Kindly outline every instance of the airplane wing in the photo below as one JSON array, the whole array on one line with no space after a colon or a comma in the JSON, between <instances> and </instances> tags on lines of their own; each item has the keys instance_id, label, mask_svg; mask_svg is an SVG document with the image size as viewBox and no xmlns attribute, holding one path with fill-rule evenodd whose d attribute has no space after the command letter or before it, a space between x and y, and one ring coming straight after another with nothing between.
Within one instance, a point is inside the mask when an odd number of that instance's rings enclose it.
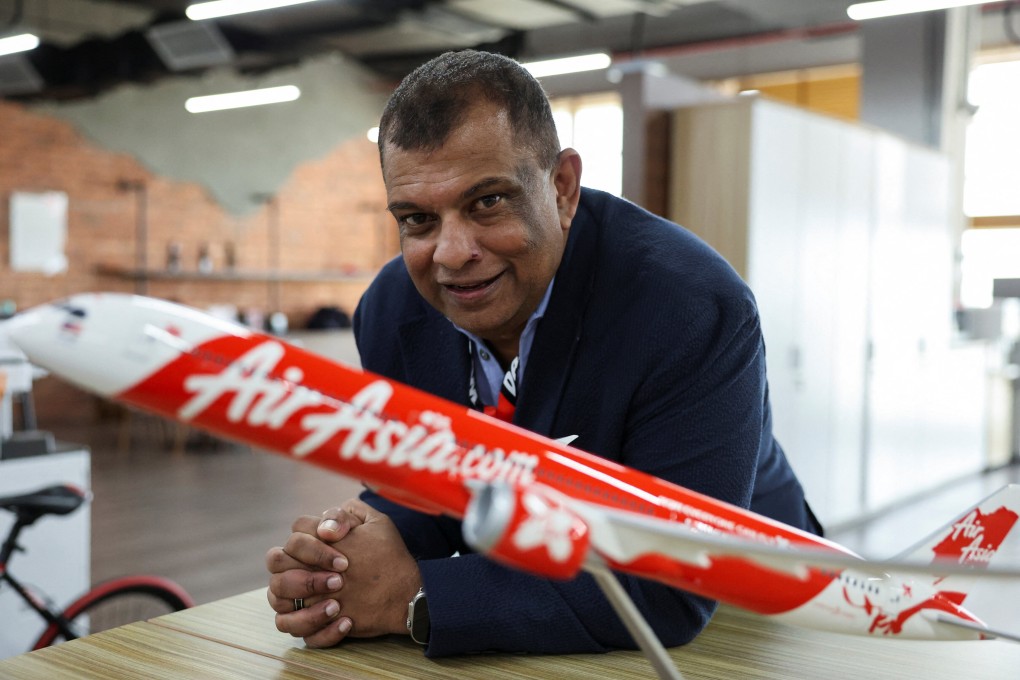
<instances>
[{"instance_id":1,"label":"airplane wing","mask_svg":"<svg viewBox=\"0 0 1020 680\"><path fill-rule=\"evenodd\" d=\"M946 561L868 560L833 544L833 548L799 544L780 537L758 534L747 537L717 531L699 523L687 524L584 501L537 483L524 488L503 483L475 481L471 486L472 499L465 514L463 528L466 541L477 550L513 566L555 578L568 578L586 563L586 554L595 555L615 569L628 572L628 566L641 558L658 556L695 569L708 570L715 561L737 559L785 577L807 581L813 571L841 572L850 569L869 577L885 578L891 573L924 577L962 575L993 579L1020 579L1020 564L1003 567L978 567ZM545 545L545 559L534 551L540 545Z\"/></svg>"},{"instance_id":2,"label":"airplane wing","mask_svg":"<svg viewBox=\"0 0 1020 680\"><path fill-rule=\"evenodd\" d=\"M985 578L1020 579L1020 565L981 568L948 562L931 562L865 559L852 554L806 546L770 544L762 541L694 528L683 524L589 503L573 502L570 507L589 525L591 548L609 561L619 564L629 563L644 555L661 555L695 567L706 568L717 558L740 558L780 574L806 579L810 569L837 571L849 569L877 576L893 573L932 576L967 575Z\"/></svg>"},{"instance_id":3,"label":"airplane wing","mask_svg":"<svg viewBox=\"0 0 1020 680\"><path fill-rule=\"evenodd\" d=\"M943 625L947 625L974 631L990 638L995 638L1020 643L1020 635L1015 633L995 628L985 626L961 620L955 617L940 614L936 616L936 620Z\"/></svg>"}]
</instances>

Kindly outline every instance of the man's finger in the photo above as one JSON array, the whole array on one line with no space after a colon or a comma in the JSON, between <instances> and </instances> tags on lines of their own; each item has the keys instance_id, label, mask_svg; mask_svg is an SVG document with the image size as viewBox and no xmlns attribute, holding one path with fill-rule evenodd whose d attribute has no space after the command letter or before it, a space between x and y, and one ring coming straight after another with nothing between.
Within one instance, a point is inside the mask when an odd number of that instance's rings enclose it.
<instances>
[{"instance_id":1,"label":"man's finger","mask_svg":"<svg viewBox=\"0 0 1020 680\"><path fill-rule=\"evenodd\" d=\"M305 644L310 648L323 648L335 646L349 635L353 625L351 619L347 617L341 617L335 622L331 623L319 631L311 635L303 637Z\"/></svg>"},{"instance_id":2,"label":"man's finger","mask_svg":"<svg viewBox=\"0 0 1020 680\"><path fill-rule=\"evenodd\" d=\"M281 573L288 570L295 569L307 569L308 566L298 561L286 553L283 547L273 547L266 553L266 568L272 574Z\"/></svg>"},{"instance_id":3,"label":"man's finger","mask_svg":"<svg viewBox=\"0 0 1020 680\"><path fill-rule=\"evenodd\" d=\"M343 587L343 578L340 574L333 572L315 572L302 569L293 569L279 573L275 573L271 576L269 588L273 595L282 600L302 599L307 600L317 595L336 593ZM286 613L291 610L285 607L281 609L274 607L280 613Z\"/></svg>"},{"instance_id":4,"label":"man's finger","mask_svg":"<svg viewBox=\"0 0 1020 680\"><path fill-rule=\"evenodd\" d=\"M309 607L289 613L277 613L275 620L277 629L281 632L290 634L295 637L306 637L315 635L327 627L336 628L332 623L340 614L340 605L336 600L328 599Z\"/></svg>"},{"instance_id":5,"label":"man's finger","mask_svg":"<svg viewBox=\"0 0 1020 680\"><path fill-rule=\"evenodd\" d=\"M312 607L323 599L322 596L316 596L312 598L289 598L276 595L271 588L266 590L268 603L272 609L279 614L288 614L303 609ZM300 601L301 607L297 607Z\"/></svg>"},{"instance_id":6,"label":"man's finger","mask_svg":"<svg viewBox=\"0 0 1020 680\"><path fill-rule=\"evenodd\" d=\"M314 536L304 533L296 532L291 534L283 549L287 555L301 563L304 567L322 570L341 571L345 570L348 565L347 558L333 547ZM276 573L272 568L271 572Z\"/></svg>"},{"instance_id":7,"label":"man's finger","mask_svg":"<svg viewBox=\"0 0 1020 680\"><path fill-rule=\"evenodd\" d=\"M317 527L317 536L321 539L331 543L341 540L354 528L364 523L365 519L364 512L359 506L364 504L355 499L347 501L342 507L328 509L323 512Z\"/></svg>"},{"instance_id":8,"label":"man's finger","mask_svg":"<svg viewBox=\"0 0 1020 680\"><path fill-rule=\"evenodd\" d=\"M292 524L291 527L292 532L306 533L314 536L318 524L321 520L316 517L308 515L298 517Z\"/></svg>"}]
</instances>

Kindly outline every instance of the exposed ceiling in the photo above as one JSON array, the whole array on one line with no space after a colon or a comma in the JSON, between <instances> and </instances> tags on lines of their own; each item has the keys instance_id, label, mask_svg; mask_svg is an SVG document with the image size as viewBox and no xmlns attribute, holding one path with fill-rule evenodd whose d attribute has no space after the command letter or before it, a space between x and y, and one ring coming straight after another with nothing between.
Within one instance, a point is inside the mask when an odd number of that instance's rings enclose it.
<instances>
[{"instance_id":1,"label":"exposed ceiling","mask_svg":"<svg viewBox=\"0 0 1020 680\"><path fill-rule=\"evenodd\" d=\"M24 27L42 37L43 45L23 55L0 57L0 96L16 100L61 100L92 96L123 82L149 83L172 73L199 73L210 67L228 65L242 72L265 72L328 51L343 53L394 82L426 59L449 49L476 47L526 59L604 49L619 55L636 55L642 51L797 30L824 31L847 24L847 0L317 0L283 8L202 21L189 21L183 13L192 0L0 0L0 36Z\"/></svg>"}]
</instances>

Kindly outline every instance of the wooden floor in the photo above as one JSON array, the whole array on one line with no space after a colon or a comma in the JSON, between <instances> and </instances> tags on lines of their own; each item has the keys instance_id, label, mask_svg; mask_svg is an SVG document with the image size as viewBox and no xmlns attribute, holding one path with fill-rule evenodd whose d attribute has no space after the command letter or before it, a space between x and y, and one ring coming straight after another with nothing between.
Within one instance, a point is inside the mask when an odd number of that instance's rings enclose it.
<instances>
[{"instance_id":1,"label":"wooden floor","mask_svg":"<svg viewBox=\"0 0 1020 680\"><path fill-rule=\"evenodd\" d=\"M132 443L125 449L120 425L90 428L78 437L92 449L92 577L94 582L126 573L151 573L169 577L182 585L201 604L267 585L264 555L269 548L286 540L291 522L301 514L317 514L358 493L361 485L337 475L249 448L217 443L192 433L182 450L174 450L172 435L165 438L160 423L144 415L131 424Z\"/></svg>"},{"instance_id":2,"label":"wooden floor","mask_svg":"<svg viewBox=\"0 0 1020 680\"><path fill-rule=\"evenodd\" d=\"M267 453L215 442L192 433L182 447L175 444L173 433L148 416L136 416L127 423L58 432L60 437L87 444L92 449L92 572L94 582L119 574L146 572L170 577L180 583L200 604L265 586L267 581L263 558L267 549L286 540L291 522L301 514L317 514L357 493L361 486L343 477ZM830 537L867 556L885 559L906 548L1006 482L1020 482L1020 471L1016 467L959 481L851 529L830 533Z\"/></svg>"}]
</instances>

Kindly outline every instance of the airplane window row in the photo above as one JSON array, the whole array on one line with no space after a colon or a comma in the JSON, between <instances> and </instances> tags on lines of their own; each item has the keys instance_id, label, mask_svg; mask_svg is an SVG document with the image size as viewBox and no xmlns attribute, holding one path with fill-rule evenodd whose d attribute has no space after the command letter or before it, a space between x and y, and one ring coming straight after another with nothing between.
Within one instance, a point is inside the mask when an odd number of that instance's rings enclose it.
<instances>
[{"instance_id":1,"label":"airplane window row","mask_svg":"<svg viewBox=\"0 0 1020 680\"><path fill-rule=\"evenodd\" d=\"M866 580L848 576L844 573L841 577L841 581L848 585L849 585L873 594L879 594L882 590L875 584Z\"/></svg>"}]
</instances>

